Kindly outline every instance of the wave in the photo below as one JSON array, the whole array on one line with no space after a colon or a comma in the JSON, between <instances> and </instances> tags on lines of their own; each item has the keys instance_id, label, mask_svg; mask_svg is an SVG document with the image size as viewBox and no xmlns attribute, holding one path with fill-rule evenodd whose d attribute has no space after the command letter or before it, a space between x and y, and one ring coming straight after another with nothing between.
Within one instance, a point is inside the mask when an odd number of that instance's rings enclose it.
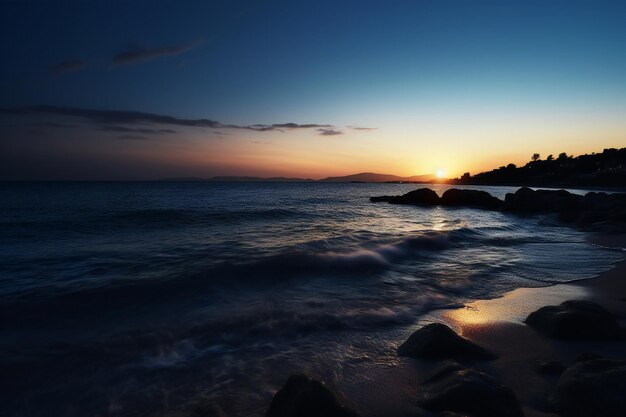
<instances>
[{"instance_id":1,"label":"wave","mask_svg":"<svg viewBox=\"0 0 626 417\"><path fill-rule=\"evenodd\" d=\"M150 298L152 293L167 292L208 291L214 288L224 288L249 285L264 286L295 279L319 276L353 276L361 278L393 268L407 260L418 260L449 249L487 239L486 234L474 229L463 228L450 231L429 231L399 239L359 240L349 236L342 237L330 244L326 241L314 241L292 247L278 254L258 255L249 254L247 259L238 257L232 260L216 261L201 251L173 256L167 259L159 258L158 271L169 270L174 272L157 276L149 274L150 268L157 259L129 257L129 262L138 263L143 262L148 273L144 278L138 279L143 271L137 267L137 274L128 278L119 278L88 280L79 285L56 285L43 281L40 289L28 287L28 296L45 298L58 296L72 298L83 295L95 301L100 297L125 299L129 295L140 298ZM76 263L80 259L66 259L65 262ZM7 299L16 294L3 294ZM332 245L337 249L328 249Z\"/></svg>"},{"instance_id":2,"label":"wave","mask_svg":"<svg viewBox=\"0 0 626 417\"><path fill-rule=\"evenodd\" d=\"M294 249L280 254L258 259L246 264L223 264L219 269L236 273L241 270L243 278L249 277L248 272L252 272L254 276L259 277L270 275L285 275L290 277L301 274L308 275L328 272L334 274L348 274L360 272L378 272L391 267L404 259L419 257L422 253L443 251L463 240L463 235L470 231L455 231L425 232L419 235L398 240L394 242L368 242L347 250L319 250L313 249L319 242L311 242L298 249ZM213 269L207 273L214 273Z\"/></svg>"},{"instance_id":3,"label":"wave","mask_svg":"<svg viewBox=\"0 0 626 417\"><path fill-rule=\"evenodd\" d=\"M202 260L186 258L175 259L170 266L174 272L164 276L139 279L135 276L127 278L88 280L81 284L62 286L43 281L40 288L27 287L28 292L2 294L4 307L0 309L8 316L22 316L18 321L27 318L29 314L19 313L18 305L28 309L29 304L36 312L49 307L62 314L71 314L79 309L84 312L133 303L157 304L173 298L183 299L201 294L210 294L230 289L241 289L246 290L264 288L294 280L321 277L349 277L360 279L378 275L407 259L414 259L447 249L461 239L462 232L429 232L392 242L369 243L341 251L315 250L316 242L311 242L303 247L290 249L280 254L221 262L202 267ZM162 265L158 269L167 269Z\"/></svg>"}]
</instances>

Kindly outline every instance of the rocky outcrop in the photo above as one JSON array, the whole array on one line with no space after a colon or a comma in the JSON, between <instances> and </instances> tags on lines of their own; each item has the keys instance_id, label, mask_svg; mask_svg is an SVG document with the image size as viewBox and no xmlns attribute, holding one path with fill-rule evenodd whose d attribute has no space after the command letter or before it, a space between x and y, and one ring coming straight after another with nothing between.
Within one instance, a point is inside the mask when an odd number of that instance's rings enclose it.
<instances>
[{"instance_id":1,"label":"rocky outcrop","mask_svg":"<svg viewBox=\"0 0 626 417\"><path fill-rule=\"evenodd\" d=\"M561 376L554 390L549 399L550 404L562 415L568 417L586 417L590 416L619 417L626 415L626 361L602 358L577 363L566 369Z\"/></svg>"},{"instance_id":2,"label":"rocky outcrop","mask_svg":"<svg viewBox=\"0 0 626 417\"><path fill-rule=\"evenodd\" d=\"M623 338L623 331L613 316L598 304L589 301L575 300L569 300L557 306L546 306L532 313L526 318L525 323L553 338L573 340L615 340Z\"/></svg>"},{"instance_id":3,"label":"rocky outcrop","mask_svg":"<svg viewBox=\"0 0 626 417\"><path fill-rule=\"evenodd\" d=\"M504 202L484 191L461 189L456 189L452 188L444 192L440 200L440 205L444 206L461 207L475 207L494 210L502 208Z\"/></svg>"},{"instance_id":4,"label":"rocky outcrop","mask_svg":"<svg viewBox=\"0 0 626 417\"><path fill-rule=\"evenodd\" d=\"M501 384L493 377L475 369L464 368L454 363L448 363L421 383L417 393L417 405L428 410L443 412L453 412L483 417L521 417L523 413L516 397L511 389Z\"/></svg>"},{"instance_id":5,"label":"rocky outcrop","mask_svg":"<svg viewBox=\"0 0 626 417\"><path fill-rule=\"evenodd\" d=\"M415 190L403 195L397 196L389 196L371 197L369 201L376 202L387 202L393 204L415 205L422 206L433 206L440 203L439 197L435 191L427 188L423 188L421 189Z\"/></svg>"},{"instance_id":6,"label":"rocky outcrop","mask_svg":"<svg viewBox=\"0 0 626 417\"><path fill-rule=\"evenodd\" d=\"M371 197L369 201L376 202L387 202L393 204L398 204L424 206L433 206L437 205L455 207L475 207L489 209L498 209L503 206L504 202L484 191L459 189L450 189L444 192L441 199L434 190L423 188L398 196L389 196Z\"/></svg>"},{"instance_id":7,"label":"rocky outcrop","mask_svg":"<svg viewBox=\"0 0 626 417\"><path fill-rule=\"evenodd\" d=\"M554 213L559 215L562 220L583 224L602 223L624 223L626 219L626 193L608 193L590 192L583 196L570 193L564 190L533 190L524 186L514 193L507 193L503 210L520 213Z\"/></svg>"},{"instance_id":8,"label":"rocky outcrop","mask_svg":"<svg viewBox=\"0 0 626 417\"><path fill-rule=\"evenodd\" d=\"M626 222L626 193L613 193L609 194L601 192L591 192L585 195L583 203L582 211L579 216L579 222L586 224L597 223L622 223Z\"/></svg>"},{"instance_id":9,"label":"rocky outcrop","mask_svg":"<svg viewBox=\"0 0 626 417\"><path fill-rule=\"evenodd\" d=\"M527 187L522 187L514 193L507 193L504 202L484 191L463 189L449 189L439 198L434 191L426 188L415 190L400 196L392 196L370 197L371 202L388 202L394 204L404 204L422 206L469 207L504 211L523 214L535 214L542 213L559 215L562 220L583 225L595 224L624 225L626 221L626 193L610 193L590 192L584 196L570 193L564 190L533 190Z\"/></svg>"},{"instance_id":10,"label":"rocky outcrop","mask_svg":"<svg viewBox=\"0 0 626 417\"><path fill-rule=\"evenodd\" d=\"M288 380L284 386L275 394L265 415L267 417L318 417L322 416L333 417L357 417L357 413L340 404L336 398L326 387L322 382L310 378L304 375L292 375Z\"/></svg>"},{"instance_id":11,"label":"rocky outcrop","mask_svg":"<svg viewBox=\"0 0 626 417\"><path fill-rule=\"evenodd\" d=\"M581 210L583 203L584 197L580 195L572 194L564 190L533 190L524 186L514 193L507 193L505 199L504 210L509 211L529 213L560 213L577 212Z\"/></svg>"},{"instance_id":12,"label":"rocky outcrop","mask_svg":"<svg viewBox=\"0 0 626 417\"><path fill-rule=\"evenodd\" d=\"M484 348L458 335L446 325L438 323L433 323L423 327L412 334L404 343L400 345L397 351L399 356L432 359L492 359L496 356Z\"/></svg>"}]
</instances>

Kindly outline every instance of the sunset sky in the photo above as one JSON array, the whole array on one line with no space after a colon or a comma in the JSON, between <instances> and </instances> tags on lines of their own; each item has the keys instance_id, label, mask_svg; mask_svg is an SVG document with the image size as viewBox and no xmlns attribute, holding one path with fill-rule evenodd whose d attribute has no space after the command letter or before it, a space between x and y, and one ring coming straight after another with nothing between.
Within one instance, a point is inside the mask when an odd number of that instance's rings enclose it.
<instances>
[{"instance_id":1,"label":"sunset sky","mask_svg":"<svg viewBox=\"0 0 626 417\"><path fill-rule=\"evenodd\" d=\"M626 145L626 4L622 1L338 1L237 1L0 0L1 57L0 76L0 179L150 179L181 176L237 175L322 177L367 171L403 175L433 174L439 169L452 178L468 171L475 173L512 162L523 165L534 154L577 154Z\"/></svg>"}]
</instances>

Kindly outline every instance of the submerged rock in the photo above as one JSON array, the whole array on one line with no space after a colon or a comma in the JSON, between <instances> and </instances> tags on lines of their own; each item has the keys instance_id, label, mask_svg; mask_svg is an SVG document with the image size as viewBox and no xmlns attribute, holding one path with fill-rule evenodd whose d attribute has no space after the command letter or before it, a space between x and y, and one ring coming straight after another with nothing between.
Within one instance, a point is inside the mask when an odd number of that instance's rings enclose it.
<instances>
[{"instance_id":1,"label":"submerged rock","mask_svg":"<svg viewBox=\"0 0 626 417\"><path fill-rule=\"evenodd\" d=\"M417 405L428 410L464 413L477 417L521 417L523 413L513 391L500 383L493 377L475 369L464 368L457 364L453 363L446 365L424 381L417 391Z\"/></svg>"},{"instance_id":2,"label":"submerged rock","mask_svg":"<svg viewBox=\"0 0 626 417\"><path fill-rule=\"evenodd\" d=\"M432 323L414 332L404 343L400 345L397 352L399 356L403 356L434 359L439 358L468 359L492 359L496 356L484 348L458 335L446 325L439 323Z\"/></svg>"},{"instance_id":3,"label":"submerged rock","mask_svg":"<svg viewBox=\"0 0 626 417\"><path fill-rule=\"evenodd\" d=\"M525 323L553 338L575 340L615 340L623 338L623 331L613 316L598 304L589 301L571 300L565 302L558 306L546 306L532 313L526 318Z\"/></svg>"},{"instance_id":4,"label":"submerged rock","mask_svg":"<svg viewBox=\"0 0 626 417\"><path fill-rule=\"evenodd\" d=\"M421 189L415 190L403 195L397 196L389 196L371 197L369 201L376 202L388 202L392 204L418 205L425 206L431 206L439 204L440 199L436 192L427 188L423 188Z\"/></svg>"},{"instance_id":5,"label":"submerged rock","mask_svg":"<svg viewBox=\"0 0 626 417\"><path fill-rule=\"evenodd\" d=\"M452 206L475 207L490 209L498 209L502 207L504 203L503 201L495 197L484 191L461 189L456 189L452 188L444 192L440 200L440 204L444 206Z\"/></svg>"},{"instance_id":6,"label":"submerged rock","mask_svg":"<svg viewBox=\"0 0 626 417\"><path fill-rule=\"evenodd\" d=\"M559 412L568 417L586 417L590 416L619 417L626 415L626 361L607 359L595 359L583 362L579 362L568 368L561 376L549 400L552 406Z\"/></svg>"},{"instance_id":7,"label":"submerged rock","mask_svg":"<svg viewBox=\"0 0 626 417\"><path fill-rule=\"evenodd\" d=\"M305 375L292 375L288 380L284 386L275 394L265 415L267 417L318 417L322 416L333 417L357 417L356 413L340 404L332 393L325 386L322 382L312 379Z\"/></svg>"}]
</instances>

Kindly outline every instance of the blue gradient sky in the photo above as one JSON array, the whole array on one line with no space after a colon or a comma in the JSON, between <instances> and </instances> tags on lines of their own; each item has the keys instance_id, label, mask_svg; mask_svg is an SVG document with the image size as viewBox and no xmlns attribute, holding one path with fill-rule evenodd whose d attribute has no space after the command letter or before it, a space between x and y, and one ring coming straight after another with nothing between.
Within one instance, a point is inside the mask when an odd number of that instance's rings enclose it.
<instances>
[{"instance_id":1,"label":"blue gradient sky","mask_svg":"<svg viewBox=\"0 0 626 417\"><path fill-rule=\"evenodd\" d=\"M522 163L533 153L588 152L626 144L626 6L625 2L580 1L265 1L0 1L3 64L0 68L0 105L4 110L44 104L84 109L138 111L188 119L205 118L238 126L292 122L332 125L336 135L321 135L317 129L264 130L179 128L166 138L133 140L103 134L101 121L62 117L73 129L46 126L59 118L59 114L3 114L0 119L0 145L11 162L2 169L2 178L124 178L135 179L174 175L252 174L320 177L362 171L383 171L404 175L429 173L441 167L450 175L485 169L509 162ZM115 55L130 51L147 59L116 65ZM347 126L371 127L377 130L356 130ZM38 171L26 168L38 162ZM84 169L95 164L101 169Z\"/></svg>"}]
</instances>

